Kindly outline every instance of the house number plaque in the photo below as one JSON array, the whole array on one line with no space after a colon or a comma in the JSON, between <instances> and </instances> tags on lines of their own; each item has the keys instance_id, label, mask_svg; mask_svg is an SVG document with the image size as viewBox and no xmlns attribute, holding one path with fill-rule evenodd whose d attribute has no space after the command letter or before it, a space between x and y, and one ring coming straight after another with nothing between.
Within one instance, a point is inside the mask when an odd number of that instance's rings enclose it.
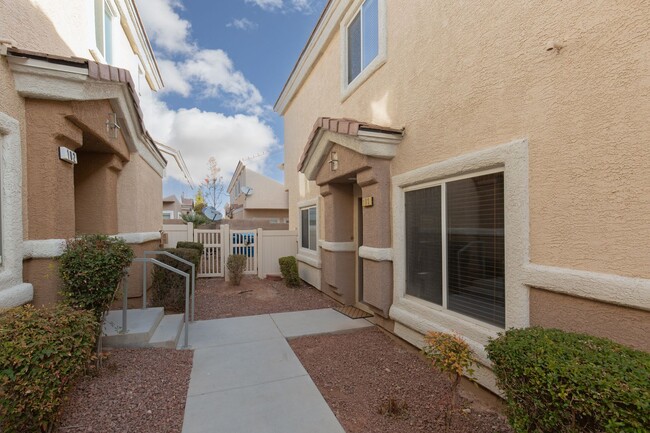
<instances>
[{"instance_id":1,"label":"house number plaque","mask_svg":"<svg viewBox=\"0 0 650 433\"><path fill-rule=\"evenodd\" d=\"M362 200L362 206L365 207L372 207L374 203L374 197L372 196L368 196L370 197L363 197Z\"/></svg>"}]
</instances>

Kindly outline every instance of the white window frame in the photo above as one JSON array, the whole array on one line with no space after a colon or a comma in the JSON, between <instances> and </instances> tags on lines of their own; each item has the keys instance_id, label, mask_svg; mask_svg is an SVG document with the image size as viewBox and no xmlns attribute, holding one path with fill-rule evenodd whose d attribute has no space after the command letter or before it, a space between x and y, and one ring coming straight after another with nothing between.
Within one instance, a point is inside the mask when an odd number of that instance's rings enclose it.
<instances>
[{"instance_id":1,"label":"white window frame","mask_svg":"<svg viewBox=\"0 0 650 433\"><path fill-rule=\"evenodd\" d=\"M387 57L387 11L386 0L378 0L378 54L370 64L361 70L361 72L348 84L348 29L353 19L357 16L366 0L355 0L350 9L343 19L340 25L341 45L341 102L345 101L348 97L382 66L386 63ZM363 50L361 54L363 58Z\"/></svg>"},{"instance_id":2,"label":"white window frame","mask_svg":"<svg viewBox=\"0 0 650 433\"><path fill-rule=\"evenodd\" d=\"M163 220L165 220L165 216L169 216L169 219L173 219L174 217L174 212L170 210L163 210L162 212L162 216Z\"/></svg>"},{"instance_id":3,"label":"white window frame","mask_svg":"<svg viewBox=\"0 0 650 433\"><path fill-rule=\"evenodd\" d=\"M528 168L528 140L518 140L513 142L463 155L416 169L393 177L392 182L393 208L394 284L393 305L390 311L390 317L397 322L396 333L411 342L417 343L412 334L412 329L422 334L432 330L447 332L455 331L466 337L479 353L485 343L503 329L406 294L406 249L405 192L455 179L474 176L494 170L504 172L504 241L506 267L505 272L505 328L529 326L528 287L525 282L527 274L525 267L529 261Z\"/></svg>"},{"instance_id":4,"label":"white window frame","mask_svg":"<svg viewBox=\"0 0 650 433\"><path fill-rule=\"evenodd\" d=\"M502 330L503 328L498 327L455 311L448 309L448 289L447 236L447 184L455 181L474 178L476 177L498 173L505 173L502 167L462 175L454 176L434 181L422 183L408 187L402 189L404 193L415 191L433 187L441 187L441 193L440 197L441 203L441 237L442 243L441 247L442 253L442 306L421 298L405 293L404 298L424 305L429 308L444 310L449 313L461 316L467 320L482 324ZM407 227L404 224L404 239ZM405 213L405 206L403 210Z\"/></svg>"},{"instance_id":5,"label":"white window frame","mask_svg":"<svg viewBox=\"0 0 650 433\"><path fill-rule=\"evenodd\" d=\"M300 208L299 213L299 248L305 251L309 251L313 253L318 251L318 246L319 242L318 235L318 209L317 205L313 205L309 206L305 206ZM305 228L303 225L302 213L307 210L308 214L308 220L309 218L309 212L312 208L315 210L316 216L315 228L316 236L314 248L306 248L302 245L303 231ZM308 242L311 246L311 242L309 242L310 237L308 233ZM309 230L309 227L306 229Z\"/></svg>"},{"instance_id":6,"label":"white window frame","mask_svg":"<svg viewBox=\"0 0 650 433\"><path fill-rule=\"evenodd\" d=\"M97 62L108 64L115 64L115 47L113 43L115 39L114 34L116 28L115 24L115 20L118 16L117 10L114 4L109 0L94 0L94 12L95 34L93 35L94 47L91 49L91 53ZM111 33L112 39L110 44L112 49L110 63L106 56L106 31L104 22L104 18L106 11L111 17ZM101 32L101 44L98 45L97 36L97 32Z\"/></svg>"},{"instance_id":7,"label":"white window frame","mask_svg":"<svg viewBox=\"0 0 650 433\"><path fill-rule=\"evenodd\" d=\"M297 241L298 245L298 252L296 257L298 261L301 261L313 267L319 268L321 267L320 254L320 212L321 212L319 200L317 197L312 199L306 200L298 203L298 237ZM302 247L302 210L312 207L316 207L316 250L307 249Z\"/></svg>"}]
</instances>

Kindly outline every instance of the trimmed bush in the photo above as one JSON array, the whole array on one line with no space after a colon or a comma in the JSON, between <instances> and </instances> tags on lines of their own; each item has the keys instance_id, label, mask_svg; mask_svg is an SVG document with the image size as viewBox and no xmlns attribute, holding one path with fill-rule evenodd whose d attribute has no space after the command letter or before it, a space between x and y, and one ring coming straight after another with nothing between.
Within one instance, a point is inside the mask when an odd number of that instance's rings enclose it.
<instances>
[{"instance_id":1,"label":"trimmed bush","mask_svg":"<svg viewBox=\"0 0 650 433\"><path fill-rule=\"evenodd\" d=\"M202 243L196 242L182 241L178 241L180 242L177 242L176 248L186 248L195 249L198 251L199 255L202 255L204 250L204 246Z\"/></svg>"},{"instance_id":2,"label":"trimmed bush","mask_svg":"<svg viewBox=\"0 0 650 433\"><path fill-rule=\"evenodd\" d=\"M247 256L243 255L236 254L228 256L227 264L227 268L229 273L229 277L232 284L236 286L240 285L241 280L245 269L247 260Z\"/></svg>"},{"instance_id":3,"label":"trimmed bush","mask_svg":"<svg viewBox=\"0 0 650 433\"><path fill-rule=\"evenodd\" d=\"M296 259L293 255L279 258L279 263L282 275L283 278L287 287L299 287L301 283L298 271L298 267Z\"/></svg>"},{"instance_id":4,"label":"trimmed bush","mask_svg":"<svg viewBox=\"0 0 650 433\"><path fill-rule=\"evenodd\" d=\"M118 285L124 276L126 268L129 267L134 256L133 250L121 239L100 235L87 235L67 242L66 248L59 260L59 274L63 282L62 296L74 307L92 311L98 321L102 318L103 313L108 310Z\"/></svg>"},{"instance_id":5,"label":"trimmed bush","mask_svg":"<svg viewBox=\"0 0 650 433\"><path fill-rule=\"evenodd\" d=\"M172 312L184 312L185 308L185 277L164 269L159 266L154 266L153 276L151 288L151 301L154 306L162 307ZM161 251L167 251L179 257L194 263L197 273L200 259L200 255L196 249L192 248L166 248ZM181 271L186 272L191 275L191 266L182 263L173 258L162 255L157 255L156 259ZM192 289L191 284L190 280L190 292Z\"/></svg>"},{"instance_id":6,"label":"trimmed bush","mask_svg":"<svg viewBox=\"0 0 650 433\"><path fill-rule=\"evenodd\" d=\"M489 358L493 363L498 386L505 392L508 406L510 423L517 432L642 432L650 430L650 354L634 350L605 339L553 329L529 328L508 330L485 346Z\"/></svg>"},{"instance_id":7,"label":"trimmed bush","mask_svg":"<svg viewBox=\"0 0 650 433\"><path fill-rule=\"evenodd\" d=\"M451 409L454 410L458 407L459 398L458 391L458 386L464 374L469 380L474 381L474 367L477 363L473 352L469 346L460 336L452 334L431 331L424 336L425 345L422 349L422 352L431 363L433 367L444 373L448 374L452 383L452 392Z\"/></svg>"},{"instance_id":8,"label":"trimmed bush","mask_svg":"<svg viewBox=\"0 0 650 433\"><path fill-rule=\"evenodd\" d=\"M0 317L0 431L7 433L46 432L57 419L66 394L79 376L83 374L93 357L98 325L92 312L74 309L61 303L54 309L35 308L29 305L10 310Z\"/></svg>"}]
</instances>

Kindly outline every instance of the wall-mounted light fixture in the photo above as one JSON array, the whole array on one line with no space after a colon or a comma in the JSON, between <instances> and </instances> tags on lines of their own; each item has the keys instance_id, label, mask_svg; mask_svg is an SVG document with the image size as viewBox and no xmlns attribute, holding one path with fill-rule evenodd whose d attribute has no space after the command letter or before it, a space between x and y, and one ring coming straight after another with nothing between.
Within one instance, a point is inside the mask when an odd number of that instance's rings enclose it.
<instances>
[{"instance_id":1,"label":"wall-mounted light fixture","mask_svg":"<svg viewBox=\"0 0 650 433\"><path fill-rule=\"evenodd\" d=\"M114 139L118 138L118 132L121 128L118 123L117 117L117 113L109 113L108 118L106 122L107 132L110 138Z\"/></svg>"},{"instance_id":2,"label":"wall-mounted light fixture","mask_svg":"<svg viewBox=\"0 0 650 433\"><path fill-rule=\"evenodd\" d=\"M330 155L330 160L327 162L329 162L331 171L337 171L339 163L338 156L336 151L332 151Z\"/></svg>"}]
</instances>

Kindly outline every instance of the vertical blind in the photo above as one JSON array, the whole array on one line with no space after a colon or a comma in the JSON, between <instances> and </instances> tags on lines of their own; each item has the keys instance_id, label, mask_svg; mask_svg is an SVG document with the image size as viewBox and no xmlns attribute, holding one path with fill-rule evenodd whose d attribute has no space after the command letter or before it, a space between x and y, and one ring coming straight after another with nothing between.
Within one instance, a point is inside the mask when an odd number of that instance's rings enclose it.
<instances>
[{"instance_id":1,"label":"vertical blind","mask_svg":"<svg viewBox=\"0 0 650 433\"><path fill-rule=\"evenodd\" d=\"M503 328L505 324L504 237L504 190L503 173L495 173L444 183L445 206L442 210L443 186L437 186L405 192L407 286L405 293L443 306L443 290L447 289L445 308ZM443 263L443 238L446 238L446 263ZM446 287L443 287L442 266L446 267ZM443 211L446 217L446 226L443 227Z\"/></svg>"}]
</instances>

